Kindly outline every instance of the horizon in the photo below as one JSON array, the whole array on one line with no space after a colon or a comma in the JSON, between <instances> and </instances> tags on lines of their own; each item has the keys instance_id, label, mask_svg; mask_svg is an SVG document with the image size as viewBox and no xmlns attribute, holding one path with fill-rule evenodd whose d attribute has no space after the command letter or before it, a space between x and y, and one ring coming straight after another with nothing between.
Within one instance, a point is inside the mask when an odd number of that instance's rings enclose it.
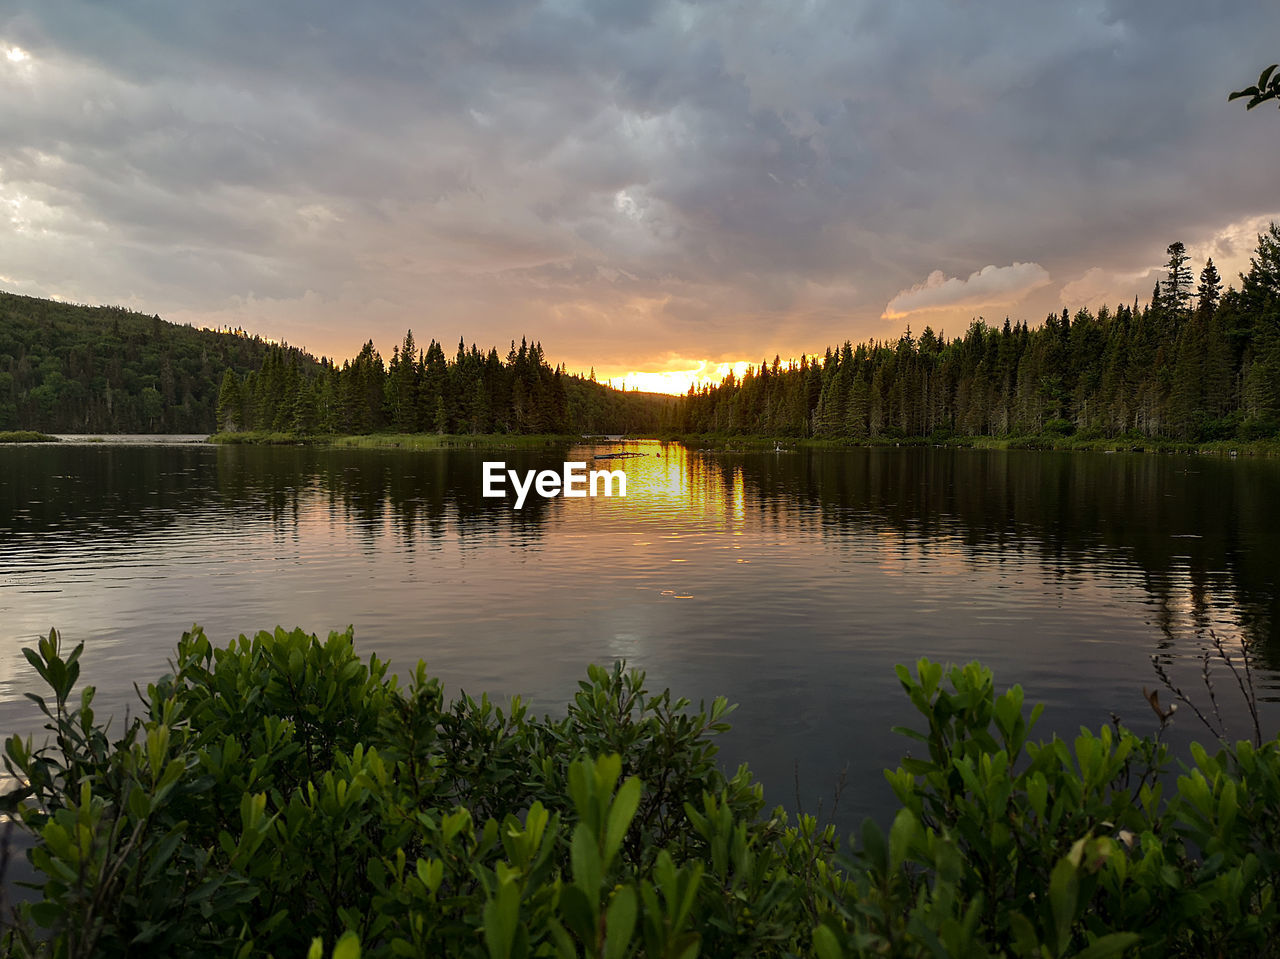
<instances>
[{"instance_id":1,"label":"horizon","mask_svg":"<svg viewBox=\"0 0 1280 959\"><path fill-rule=\"evenodd\" d=\"M692 369L649 373L632 372L620 378L599 375L592 364L587 370L563 368L566 374L584 379L591 379L615 390L678 397L688 395L691 388L697 391L722 384L731 375L739 382L747 372L774 365L766 356L758 362L746 360L718 364L708 371L706 363ZM354 359L358 349L351 356L341 357L314 351L305 344L272 338L244 327L198 325L189 321L170 320L160 316L162 321L204 331L251 337L270 345L299 350L318 361L326 361L338 367ZM894 343L913 334L908 322L895 338L834 341L820 349L785 358L775 353L775 360L783 370L799 366L806 358L813 363L821 363L827 351L837 351L848 341L854 346ZM999 329L1004 323L1023 324L1032 329L1043 325L1044 320L1034 323L1022 318L1015 320L1009 317L997 324L982 317L972 317L969 324L982 323L989 328ZM51 301L89 309L132 309L119 304L81 303L50 297ZM475 348L486 354L491 350L498 350L499 344L494 343L482 347L477 340L466 344L468 350ZM932 332L945 344L959 337L942 329ZM392 357L374 339L368 338L360 343L373 342L375 351L387 361ZM541 340L522 334L521 341L541 346ZM433 341L445 346L451 339L428 336L428 344ZM1144 308L1150 305L1135 297L1134 306ZM0 293L18 296L30 296L1 289ZM564 367L563 360L549 364L554 368ZM403 341L403 334L392 348L397 350ZM160 315L134 310L140 316ZM932 331L932 325L927 324L919 332ZM419 353L427 348L418 343ZM1225 284L1224 291L1232 288L1232 284ZM1079 309L1091 312L1087 305ZM1119 308L1129 304L1114 304ZM509 347L516 348L513 339Z\"/></svg>"}]
</instances>

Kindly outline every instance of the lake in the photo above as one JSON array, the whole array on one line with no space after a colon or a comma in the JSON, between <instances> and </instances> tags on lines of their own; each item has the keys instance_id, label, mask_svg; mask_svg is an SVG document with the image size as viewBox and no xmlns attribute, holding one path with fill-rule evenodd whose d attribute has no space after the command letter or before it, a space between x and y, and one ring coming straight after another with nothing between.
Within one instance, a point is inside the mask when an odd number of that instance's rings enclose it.
<instances>
[{"instance_id":1,"label":"lake","mask_svg":"<svg viewBox=\"0 0 1280 959\"><path fill-rule=\"evenodd\" d=\"M1022 683L1029 700L1048 704L1039 732L1072 736L1081 724L1097 728L1117 713L1136 731L1155 728L1141 688L1156 686L1149 657L1160 655L1187 691L1201 696L1198 657L1209 632L1254 649L1262 695L1275 699L1280 658L1280 462L1183 456L912 448L726 453L652 442L514 450L331 450L303 447L227 447L136 441L0 447L0 731L30 733L40 725L23 693L41 691L19 650L56 626L68 643L85 641L84 677L99 687L99 706L121 713L137 701L131 687L161 674L180 634L198 622L216 643L280 623L322 633L355 624L357 648L405 669L423 657L447 690L531 698L539 711L560 711L590 664L625 661L695 702L722 694L740 705L721 750L726 766L749 760L772 803L829 809L842 769L849 778L836 819L844 829L866 814L885 816L891 796L879 770L895 765L910 743L889 730L913 717L893 672L896 663L981 660L995 669L998 686ZM529 499L522 510L481 495L482 462L503 459L512 470L542 469L621 450L642 455L604 462L627 473L626 498ZM1220 680L1217 694L1235 734L1248 734L1238 697ZM1174 739L1209 737L1180 712ZM1274 734L1278 708L1268 700L1263 713Z\"/></svg>"}]
</instances>

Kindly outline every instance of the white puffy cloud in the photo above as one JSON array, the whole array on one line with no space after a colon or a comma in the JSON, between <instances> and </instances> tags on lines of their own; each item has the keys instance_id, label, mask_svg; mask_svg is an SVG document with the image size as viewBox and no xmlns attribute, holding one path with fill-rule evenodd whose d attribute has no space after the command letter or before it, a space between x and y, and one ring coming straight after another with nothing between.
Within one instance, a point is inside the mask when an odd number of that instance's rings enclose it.
<instances>
[{"instance_id":1,"label":"white puffy cloud","mask_svg":"<svg viewBox=\"0 0 1280 959\"><path fill-rule=\"evenodd\" d=\"M900 319L919 312L1005 306L1016 303L1032 292L1048 284L1050 280L1048 272L1037 263L1016 262L1004 267L988 265L973 273L966 280L955 277L947 278L941 270L932 271L924 282L900 291L889 301L882 315L883 319Z\"/></svg>"}]
</instances>

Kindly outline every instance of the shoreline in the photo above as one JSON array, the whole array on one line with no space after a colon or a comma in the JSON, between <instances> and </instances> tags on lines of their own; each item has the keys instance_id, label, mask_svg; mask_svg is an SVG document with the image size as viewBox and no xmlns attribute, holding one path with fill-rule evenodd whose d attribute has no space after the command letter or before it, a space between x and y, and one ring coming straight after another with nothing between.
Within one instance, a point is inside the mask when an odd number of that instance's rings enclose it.
<instances>
[{"instance_id":1,"label":"shoreline","mask_svg":"<svg viewBox=\"0 0 1280 959\"><path fill-rule=\"evenodd\" d=\"M922 447L974 449L1206 455L1264 457L1280 457L1280 439L1238 440L1221 440L1198 443L1135 437L1078 439L1071 437L1038 436L1026 437L988 437L938 436L840 440L779 436L763 436L712 434L682 434L664 438L690 446L706 447L727 452L768 451L772 448L827 450L867 448Z\"/></svg>"},{"instance_id":2,"label":"shoreline","mask_svg":"<svg viewBox=\"0 0 1280 959\"><path fill-rule=\"evenodd\" d=\"M1049 436L996 437L990 436L925 436L888 438L828 439L788 436L683 433L622 437L569 434L415 434L393 433L312 435L277 432L211 433L205 442L215 445L306 446L339 449L397 449L423 451L450 449L536 449L594 442L622 443L643 440L679 443L693 449L708 449L720 452L743 452L781 450L834 450L913 447L1118 453L1144 453L1273 458L1280 457L1280 438L1191 442L1132 436L1101 438ZM0 443L59 442L61 437L29 431L0 432Z\"/></svg>"},{"instance_id":3,"label":"shoreline","mask_svg":"<svg viewBox=\"0 0 1280 959\"><path fill-rule=\"evenodd\" d=\"M215 445L298 446L310 446L339 449L398 449L422 451L477 448L528 449L563 446L590 441L580 435L550 434L410 434L398 433L309 435L280 432L250 432L246 433L216 433L209 436L207 442Z\"/></svg>"}]
</instances>

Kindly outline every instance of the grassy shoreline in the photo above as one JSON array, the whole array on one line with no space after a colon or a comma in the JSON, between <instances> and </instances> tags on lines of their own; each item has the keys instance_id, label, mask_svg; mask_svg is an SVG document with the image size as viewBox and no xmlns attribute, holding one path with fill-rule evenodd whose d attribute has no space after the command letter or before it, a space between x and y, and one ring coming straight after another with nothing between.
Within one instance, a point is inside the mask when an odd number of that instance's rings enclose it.
<instances>
[{"instance_id":1,"label":"grassy shoreline","mask_svg":"<svg viewBox=\"0 0 1280 959\"><path fill-rule=\"evenodd\" d=\"M0 431L0 443L48 443L61 442L57 436L31 430L16 430L14 431Z\"/></svg>"},{"instance_id":2,"label":"grassy shoreline","mask_svg":"<svg viewBox=\"0 0 1280 959\"><path fill-rule=\"evenodd\" d=\"M583 442L582 436L550 434L523 435L511 434L369 434L347 435L303 435L281 432L243 432L239 433L219 433L209 436L209 442L222 445L300 445L347 449L400 449L422 451L446 449L530 449L561 446Z\"/></svg>"},{"instance_id":3,"label":"grassy shoreline","mask_svg":"<svg viewBox=\"0 0 1280 959\"><path fill-rule=\"evenodd\" d=\"M1037 450L1198 454L1203 455L1280 457L1280 439L1240 440L1225 440L1196 443L1138 437L1090 438L1047 436L1013 437L915 437L838 440L793 437L743 436L716 434L682 434L668 438L690 446L727 451L746 451L767 450L779 447L786 449L843 449L918 446L1004 450Z\"/></svg>"},{"instance_id":4,"label":"grassy shoreline","mask_svg":"<svg viewBox=\"0 0 1280 959\"><path fill-rule=\"evenodd\" d=\"M1099 452L1132 452L1264 457L1280 457L1280 439L1224 440L1196 443L1138 437L1090 438L1047 436L1002 437L937 436L838 440L794 437L711 434L670 434L651 438L681 443L687 446L732 452L776 449L836 449L923 446L1001 450L1045 450ZM231 445L308 445L332 448L392 448L412 450L462 449L467 448L532 449L582 443L584 438L578 435L461 434L457 435L425 434L300 435L287 432L217 433L208 438L211 443Z\"/></svg>"}]
</instances>

